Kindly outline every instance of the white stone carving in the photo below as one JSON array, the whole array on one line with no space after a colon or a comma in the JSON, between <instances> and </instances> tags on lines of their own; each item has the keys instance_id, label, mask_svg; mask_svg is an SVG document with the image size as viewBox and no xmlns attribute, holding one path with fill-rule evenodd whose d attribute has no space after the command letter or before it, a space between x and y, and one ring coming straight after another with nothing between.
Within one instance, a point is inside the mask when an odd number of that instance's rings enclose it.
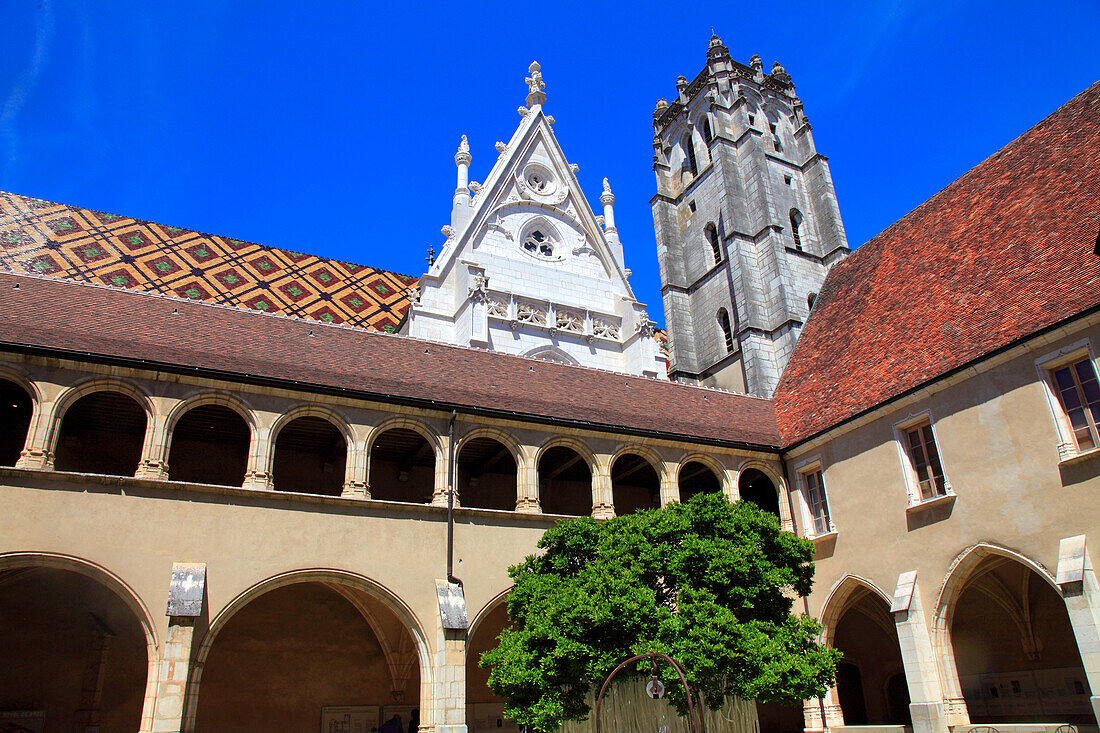
<instances>
[{"instance_id":1,"label":"white stone carving","mask_svg":"<svg viewBox=\"0 0 1100 733\"><path fill-rule=\"evenodd\" d=\"M455 157L456 165L470 165L472 159L468 142L466 135L462 135L460 145Z\"/></svg>"},{"instance_id":2,"label":"white stone carving","mask_svg":"<svg viewBox=\"0 0 1100 733\"><path fill-rule=\"evenodd\" d=\"M488 297L488 285L489 279L481 273L476 273L473 277L471 285L468 288L468 298L476 302L485 302Z\"/></svg>"},{"instance_id":3,"label":"white stone carving","mask_svg":"<svg viewBox=\"0 0 1100 733\"><path fill-rule=\"evenodd\" d=\"M504 318L508 318L508 306L506 302L491 295L487 303L488 314L493 317Z\"/></svg>"},{"instance_id":4,"label":"white stone carving","mask_svg":"<svg viewBox=\"0 0 1100 733\"><path fill-rule=\"evenodd\" d=\"M407 292L411 305L418 305L420 302L420 290L419 286L415 286L408 289Z\"/></svg>"},{"instance_id":5,"label":"white stone carving","mask_svg":"<svg viewBox=\"0 0 1100 733\"><path fill-rule=\"evenodd\" d=\"M620 330L618 326L602 318L593 319L593 332L596 336L613 339L620 339Z\"/></svg>"},{"instance_id":6,"label":"white stone carving","mask_svg":"<svg viewBox=\"0 0 1100 733\"><path fill-rule=\"evenodd\" d=\"M497 141L495 144L495 148L499 154L503 155L507 150L507 144L502 141Z\"/></svg>"},{"instance_id":7,"label":"white stone carving","mask_svg":"<svg viewBox=\"0 0 1100 733\"><path fill-rule=\"evenodd\" d=\"M575 174L579 172L579 165L575 163L573 163L569 165L570 170Z\"/></svg>"},{"instance_id":8,"label":"white stone carving","mask_svg":"<svg viewBox=\"0 0 1100 733\"><path fill-rule=\"evenodd\" d=\"M537 61L533 61L529 67L530 76L525 79L528 85L529 93L526 99L526 103L528 107L532 107L543 104L546 100L545 89L545 84L542 78L541 68Z\"/></svg>"},{"instance_id":9,"label":"white stone carving","mask_svg":"<svg viewBox=\"0 0 1100 733\"><path fill-rule=\"evenodd\" d=\"M538 325L546 325L546 314L538 306L527 303L520 303L517 310L517 320L521 323L528 323Z\"/></svg>"},{"instance_id":10,"label":"white stone carving","mask_svg":"<svg viewBox=\"0 0 1100 733\"><path fill-rule=\"evenodd\" d=\"M556 314L556 319L555 324L557 329L577 333L583 332L583 318L579 315L568 311L560 310Z\"/></svg>"},{"instance_id":11,"label":"white stone carving","mask_svg":"<svg viewBox=\"0 0 1100 733\"><path fill-rule=\"evenodd\" d=\"M469 188L475 195L481 191L483 187L482 184L477 181L470 181Z\"/></svg>"},{"instance_id":12,"label":"white stone carving","mask_svg":"<svg viewBox=\"0 0 1100 733\"><path fill-rule=\"evenodd\" d=\"M449 225L444 225L441 229L441 233L449 240L455 236L455 230L453 226Z\"/></svg>"}]
</instances>

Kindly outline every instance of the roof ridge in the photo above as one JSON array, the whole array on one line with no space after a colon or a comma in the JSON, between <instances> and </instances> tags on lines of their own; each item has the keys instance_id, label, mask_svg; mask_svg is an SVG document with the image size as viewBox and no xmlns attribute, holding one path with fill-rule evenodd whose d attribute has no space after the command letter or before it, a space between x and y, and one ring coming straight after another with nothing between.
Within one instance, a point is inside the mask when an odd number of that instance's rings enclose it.
<instances>
[{"instance_id":1,"label":"roof ridge","mask_svg":"<svg viewBox=\"0 0 1100 733\"><path fill-rule=\"evenodd\" d=\"M673 385L678 387L704 391L710 393L725 394L767 402L774 400L745 393L739 393L719 388L696 385L648 376L631 374L584 365L550 361L529 356L503 352L394 333L340 323L329 323L281 313L269 313L235 305L181 297L173 294L154 291L143 291L91 281L84 281L50 275L5 269L8 274L33 280L43 280L70 285L94 288L198 306L217 308L256 316L282 319L319 327L341 329L364 334L373 337L396 338L416 343L420 343L473 352L491 354L495 357L511 358L546 365L552 364L557 366Z\"/></svg>"}]
</instances>

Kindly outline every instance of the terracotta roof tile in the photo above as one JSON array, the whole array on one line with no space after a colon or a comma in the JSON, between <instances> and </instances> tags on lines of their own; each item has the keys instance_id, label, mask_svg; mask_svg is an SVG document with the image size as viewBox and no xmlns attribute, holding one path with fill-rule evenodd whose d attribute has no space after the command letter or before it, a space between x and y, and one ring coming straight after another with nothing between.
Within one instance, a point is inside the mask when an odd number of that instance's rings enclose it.
<instances>
[{"instance_id":1,"label":"terracotta roof tile","mask_svg":"<svg viewBox=\"0 0 1100 733\"><path fill-rule=\"evenodd\" d=\"M349 394L447 409L458 408L561 423L584 423L595 427L641 433L654 433L711 443L741 444L774 449L779 439L772 402L743 395L425 341L359 329L268 316L239 309L46 278L0 272L0 345L8 348L71 353L75 356L274 382L306 389L345 391Z\"/></svg>"},{"instance_id":2,"label":"terracotta roof tile","mask_svg":"<svg viewBox=\"0 0 1100 733\"><path fill-rule=\"evenodd\" d=\"M831 270L775 394L777 415L786 444L801 441L1028 335L1100 305L1100 257L1093 253L1100 227L1100 81L857 250Z\"/></svg>"},{"instance_id":3,"label":"terracotta roof tile","mask_svg":"<svg viewBox=\"0 0 1100 733\"><path fill-rule=\"evenodd\" d=\"M393 332L409 307L409 290L419 279L373 268L86 209L0 192L0 269L60 277L255 309L260 311Z\"/></svg>"}]
</instances>

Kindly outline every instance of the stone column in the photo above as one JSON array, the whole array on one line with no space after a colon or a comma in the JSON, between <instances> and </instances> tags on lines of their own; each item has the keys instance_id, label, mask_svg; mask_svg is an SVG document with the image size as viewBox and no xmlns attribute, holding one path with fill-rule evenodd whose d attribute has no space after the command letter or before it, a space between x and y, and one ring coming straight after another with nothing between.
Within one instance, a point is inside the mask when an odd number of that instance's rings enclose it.
<instances>
[{"instance_id":1,"label":"stone column","mask_svg":"<svg viewBox=\"0 0 1100 733\"><path fill-rule=\"evenodd\" d=\"M613 502L613 492L611 478L611 456L598 453L595 457L595 465L592 476L592 487L593 503L592 516L601 519L607 519L615 516Z\"/></svg>"},{"instance_id":2,"label":"stone column","mask_svg":"<svg viewBox=\"0 0 1100 733\"><path fill-rule=\"evenodd\" d=\"M435 733L466 733L466 692L465 667L468 628L443 628L442 613L436 618L437 632L437 646L434 656L435 697L433 703L433 720L435 724ZM452 625L466 625L464 601L460 621ZM440 587L451 585L443 580L436 580L437 592ZM453 588L462 586L449 586Z\"/></svg>"},{"instance_id":3,"label":"stone column","mask_svg":"<svg viewBox=\"0 0 1100 733\"><path fill-rule=\"evenodd\" d=\"M1100 589L1086 545L1086 535L1079 535L1060 540L1056 581L1063 595L1086 675L1092 693L1091 702L1095 718L1100 721Z\"/></svg>"},{"instance_id":4,"label":"stone column","mask_svg":"<svg viewBox=\"0 0 1100 733\"><path fill-rule=\"evenodd\" d=\"M662 507L666 507L669 503L680 501L680 492L678 482L678 462L663 461L661 465L660 488L660 502Z\"/></svg>"},{"instance_id":5,"label":"stone column","mask_svg":"<svg viewBox=\"0 0 1100 733\"><path fill-rule=\"evenodd\" d=\"M244 488L263 490L273 490L273 483L272 467L273 461L273 447L271 441L270 425L256 426L251 438L247 467L243 483Z\"/></svg>"},{"instance_id":6,"label":"stone column","mask_svg":"<svg viewBox=\"0 0 1100 733\"><path fill-rule=\"evenodd\" d=\"M175 563L173 567L170 585L168 606L169 626L160 663L158 667L157 696L152 727L152 733L180 733L183 729L185 696L190 676L196 629L206 626L203 621L206 565L199 563Z\"/></svg>"},{"instance_id":7,"label":"stone column","mask_svg":"<svg viewBox=\"0 0 1100 733\"><path fill-rule=\"evenodd\" d=\"M810 733L819 733L831 728L844 726L843 714L837 698L837 692L834 686L827 690L825 697L804 701L803 706L805 732Z\"/></svg>"},{"instance_id":8,"label":"stone column","mask_svg":"<svg viewBox=\"0 0 1100 733\"><path fill-rule=\"evenodd\" d=\"M910 699L910 710L914 733L947 733L948 725L943 704L943 693L938 674L936 659L933 653L930 634L921 603L916 570L899 574L891 608L896 627Z\"/></svg>"},{"instance_id":9,"label":"stone column","mask_svg":"<svg viewBox=\"0 0 1100 733\"><path fill-rule=\"evenodd\" d=\"M450 482L448 459L450 452L450 439L448 435L444 434L439 437L441 449L435 460L435 480L433 494L431 502L433 506L447 507L447 494ZM459 494L455 486L454 499L454 506L459 507Z\"/></svg>"},{"instance_id":10,"label":"stone column","mask_svg":"<svg viewBox=\"0 0 1100 733\"><path fill-rule=\"evenodd\" d=\"M349 498L369 499L370 495L367 480L367 466L365 446L359 441L355 441L347 446L347 454L345 480L342 491L342 497Z\"/></svg>"},{"instance_id":11,"label":"stone column","mask_svg":"<svg viewBox=\"0 0 1100 733\"><path fill-rule=\"evenodd\" d=\"M159 480L168 480L169 468L167 461L169 446L168 442L170 437L167 431L167 413L159 410L148 419L142 451L142 455L135 473L134 477Z\"/></svg>"},{"instance_id":12,"label":"stone column","mask_svg":"<svg viewBox=\"0 0 1100 733\"><path fill-rule=\"evenodd\" d=\"M50 443L51 439L51 427L56 419L56 394L47 399L44 394L42 401L36 404L27 433L23 449L14 467L19 468L42 470L52 470L54 463L53 447Z\"/></svg>"},{"instance_id":13,"label":"stone column","mask_svg":"<svg viewBox=\"0 0 1100 733\"><path fill-rule=\"evenodd\" d=\"M537 459L538 447L534 446L520 445L517 469L517 493L516 512L521 513L542 514L540 502Z\"/></svg>"}]
</instances>

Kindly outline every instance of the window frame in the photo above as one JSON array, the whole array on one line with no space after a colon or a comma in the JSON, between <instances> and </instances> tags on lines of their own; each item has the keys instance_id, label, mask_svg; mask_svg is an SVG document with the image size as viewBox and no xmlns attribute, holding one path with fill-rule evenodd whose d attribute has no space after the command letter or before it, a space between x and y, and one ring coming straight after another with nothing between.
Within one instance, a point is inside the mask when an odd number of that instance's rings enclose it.
<instances>
[{"instance_id":1,"label":"window frame","mask_svg":"<svg viewBox=\"0 0 1100 733\"><path fill-rule=\"evenodd\" d=\"M815 540L836 534L837 530L830 504L827 486L824 480L824 466L820 456L814 456L799 463L795 468L798 505L803 533L807 539ZM814 504L810 479L816 475L824 510L825 531L819 531L817 518L814 513Z\"/></svg>"},{"instance_id":2,"label":"window frame","mask_svg":"<svg viewBox=\"0 0 1100 733\"><path fill-rule=\"evenodd\" d=\"M922 506L940 502L955 496L954 490L950 482L935 421L930 410L925 410L908 416L893 425L893 431L902 469L907 496L908 507ZM915 460L910 447L909 433L914 429L927 427L932 436L932 442L940 468L944 492L925 497L922 492L921 483Z\"/></svg>"},{"instance_id":3,"label":"window frame","mask_svg":"<svg viewBox=\"0 0 1100 733\"><path fill-rule=\"evenodd\" d=\"M1095 374L1100 377L1096 352L1091 339L1086 338L1075 341L1056 350L1042 355L1035 360L1037 372L1048 405L1058 441L1059 462L1100 452L1100 424L1096 424L1095 446L1081 450L1067 412L1062 402L1059 389L1054 379L1054 371L1082 361L1089 361Z\"/></svg>"}]
</instances>

